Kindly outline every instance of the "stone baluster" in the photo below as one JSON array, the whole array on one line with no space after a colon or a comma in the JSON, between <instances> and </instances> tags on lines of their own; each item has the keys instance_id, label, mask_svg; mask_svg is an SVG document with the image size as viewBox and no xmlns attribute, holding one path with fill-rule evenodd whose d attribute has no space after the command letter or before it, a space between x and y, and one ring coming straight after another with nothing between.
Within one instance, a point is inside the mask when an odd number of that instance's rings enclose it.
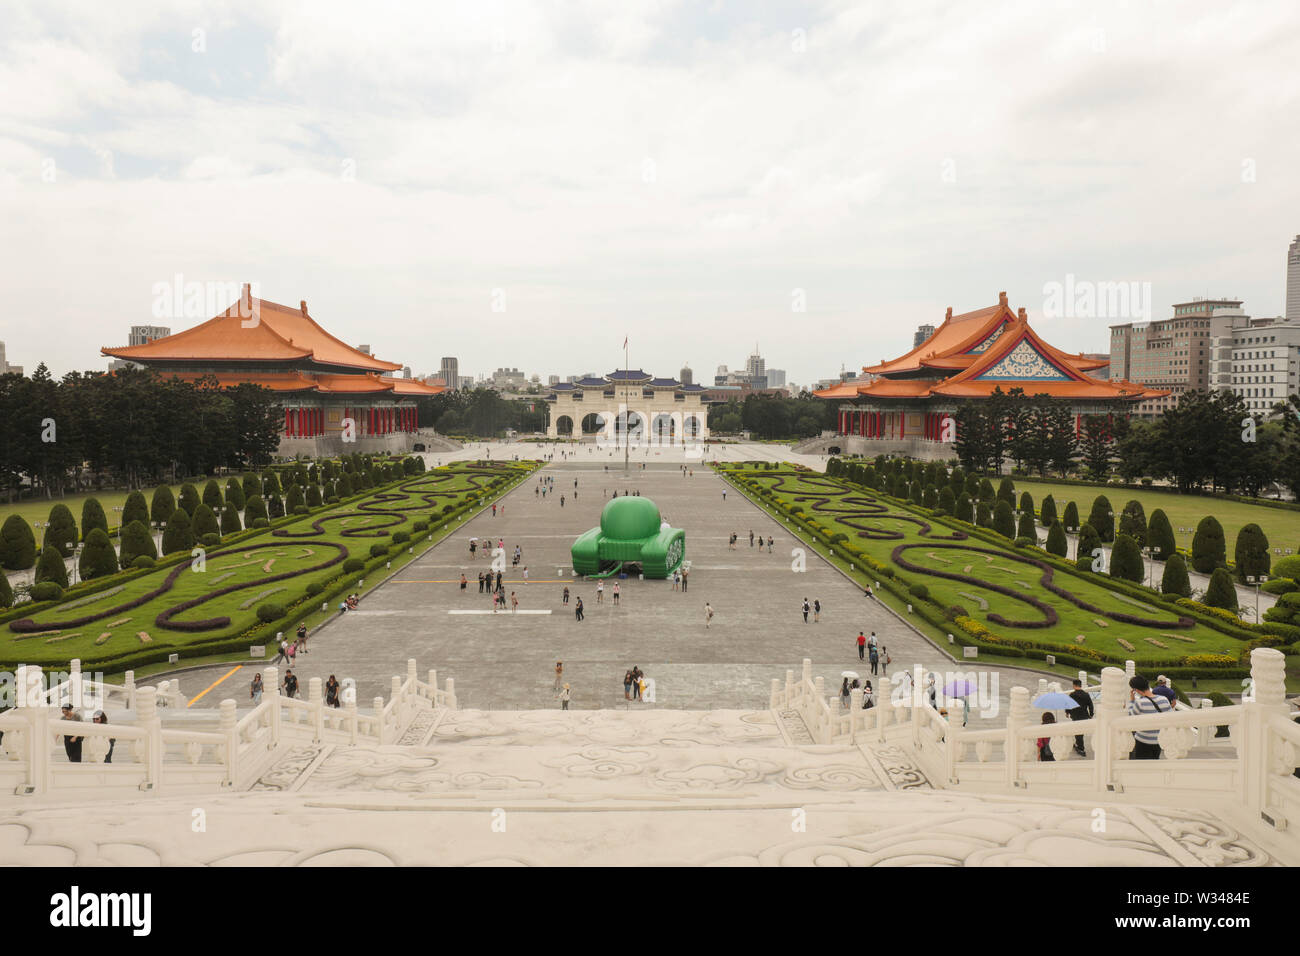
<instances>
[{"instance_id":1,"label":"stone baluster","mask_svg":"<svg viewBox=\"0 0 1300 956\"><path fill-rule=\"evenodd\" d=\"M1096 706L1094 718L1099 728L1093 735L1092 740L1096 770L1096 787L1101 793L1114 788L1114 761L1126 758L1131 748L1124 747L1119 733L1113 729L1113 721L1125 715L1128 701L1128 682L1124 672L1115 667L1105 667L1101 673L1101 697Z\"/></svg>"},{"instance_id":2,"label":"stone baluster","mask_svg":"<svg viewBox=\"0 0 1300 956\"><path fill-rule=\"evenodd\" d=\"M776 710L781 707L781 687L779 679L773 678L770 683L769 709Z\"/></svg>"},{"instance_id":3,"label":"stone baluster","mask_svg":"<svg viewBox=\"0 0 1300 956\"><path fill-rule=\"evenodd\" d=\"M1077 675L1082 687L1086 689L1088 685L1088 679L1087 670L1079 670Z\"/></svg>"},{"instance_id":4,"label":"stone baluster","mask_svg":"<svg viewBox=\"0 0 1300 956\"><path fill-rule=\"evenodd\" d=\"M1198 746L1207 747L1212 744L1218 727L1210 720L1197 724L1198 738ZM1214 706L1212 701L1207 697L1200 700L1201 717L1208 717Z\"/></svg>"},{"instance_id":5,"label":"stone baluster","mask_svg":"<svg viewBox=\"0 0 1300 956\"><path fill-rule=\"evenodd\" d=\"M457 710L457 700L455 692L454 678L446 678L445 691L446 708L451 711Z\"/></svg>"},{"instance_id":6,"label":"stone baluster","mask_svg":"<svg viewBox=\"0 0 1300 956\"><path fill-rule=\"evenodd\" d=\"M31 723L27 742L28 756L28 775L24 791L39 794L47 791L49 784L50 754L50 710L42 698L43 685L42 668L37 665L24 665L19 683L20 692L18 696L19 706L26 708Z\"/></svg>"},{"instance_id":7,"label":"stone baluster","mask_svg":"<svg viewBox=\"0 0 1300 956\"><path fill-rule=\"evenodd\" d=\"M68 701L78 713L85 706L83 678L80 659L73 658L70 662L70 670L68 682Z\"/></svg>"},{"instance_id":8,"label":"stone baluster","mask_svg":"<svg viewBox=\"0 0 1300 956\"><path fill-rule=\"evenodd\" d=\"M161 782L161 771L163 752L161 736L161 720L157 711L158 690L153 687L146 687L137 691L136 726L147 731L147 735L137 741L137 746L143 750L136 749L137 760L145 766L145 782L141 787L142 791L157 789Z\"/></svg>"},{"instance_id":9,"label":"stone baluster","mask_svg":"<svg viewBox=\"0 0 1300 956\"><path fill-rule=\"evenodd\" d=\"M963 722L965 718L966 701L960 698L953 698L948 704L948 725L945 732L945 753L948 781L954 786L959 784L958 767L964 756L965 743L962 739L964 732ZM1013 688L1013 711L1015 690L1023 688Z\"/></svg>"},{"instance_id":10,"label":"stone baluster","mask_svg":"<svg viewBox=\"0 0 1300 956\"><path fill-rule=\"evenodd\" d=\"M219 705L219 731L225 738L225 758L226 774L223 783L223 787L234 787L237 776L239 749L239 742L237 728L237 703L232 699L222 699Z\"/></svg>"},{"instance_id":11,"label":"stone baluster","mask_svg":"<svg viewBox=\"0 0 1300 956\"><path fill-rule=\"evenodd\" d=\"M350 732L350 742L354 747L358 742L359 716L355 696L347 702L348 721Z\"/></svg>"},{"instance_id":12,"label":"stone baluster","mask_svg":"<svg viewBox=\"0 0 1300 956\"><path fill-rule=\"evenodd\" d=\"M406 679L409 683L412 695L416 693L416 686L418 678L418 674L417 661L413 658L407 660Z\"/></svg>"},{"instance_id":13,"label":"stone baluster","mask_svg":"<svg viewBox=\"0 0 1300 956\"><path fill-rule=\"evenodd\" d=\"M861 687L850 690L849 721L849 743L857 743L857 731L859 723L859 716L863 713L862 707L865 690Z\"/></svg>"},{"instance_id":14,"label":"stone baluster","mask_svg":"<svg viewBox=\"0 0 1300 956\"><path fill-rule=\"evenodd\" d=\"M1252 814L1264 814L1270 823L1274 822L1268 814L1270 776L1276 773L1291 775L1295 765L1273 767L1276 751L1284 742L1273 738L1269 725L1274 715L1289 717L1285 683L1286 657L1275 648L1255 648L1251 653L1251 680L1253 684L1254 701L1245 705L1245 735L1238 752L1245 774L1247 806Z\"/></svg>"},{"instance_id":15,"label":"stone baluster","mask_svg":"<svg viewBox=\"0 0 1300 956\"><path fill-rule=\"evenodd\" d=\"M802 666L801 683L806 684L811 684L812 680L812 663L811 659L804 658L802 662Z\"/></svg>"},{"instance_id":16,"label":"stone baluster","mask_svg":"<svg viewBox=\"0 0 1300 956\"><path fill-rule=\"evenodd\" d=\"M825 700L824 678L820 675L815 678L813 684L816 697L821 700Z\"/></svg>"},{"instance_id":17,"label":"stone baluster","mask_svg":"<svg viewBox=\"0 0 1300 956\"><path fill-rule=\"evenodd\" d=\"M136 687L134 671L129 670L125 672L123 687L126 699L126 707L134 710L136 698Z\"/></svg>"},{"instance_id":18,"label":"stone baluster","mask_svg":"<svg viewBox=\"0 0 1300 956\"><path fill-rule=\"evenodd\" d=\"M407 712L407 707L402 690L402 680L400 676L395 675L391 678L390 687L390 700L393 705L393 715L395 723L400 724Z\"/></svg>"},{"instance_id":19,"label":"stone baluster","mask_svg":"<svg viewBox=\"0 0 1300 956\"><path fill-rule=\"evenodd\" d=\"M269 734L268 749L272 749L279 745L281 715L279 673L277 666L272 665L263 668L263 693L265 702L269 704L268 710L269 718Z\"/></svg>"},{"instance_id":20,"label":"stone baluster","mask_svg":"<svg viewBox=\"0 0 1300 956\"><path fill-rule=\"evenodd\" d=\"M430 669L427 673L427 692L429 700L433 706L437 706L437 669Z\"/></svg>"},{"instance_id":21,"label":"stone baluster","mask_svg":"<svg viewBox=\"0 0 1300 956\"><path fill-rule=\"evenodd\" d=\"M1136 666L1134 660L1125 660L1124 674L1126 679L1130 679L1136 675Z\"/></svg>"},{"instance_id":22,"label":"stone baluster","mask_svg":"<svg viewBox=\"0 0 1300 956\"><path fill-rule=\"evenodd\" d=\"M324 708L322 682L321 677L313 677L309 679L308 692L308 702L311 708L309 713L313 731L313 742L320 742L323 736L324 722Z\"/></svg>"},{"instance_id":23,"label":"stone baluster","mask_svg":"<svg viewBox=\"0 0 1300 956\"><path fill-rule=\"evenodd\" d=\"M1020 786L1019 768L1022 750L1017 731L1030 724L1030 691L1026 688L1018 686L1010 689L1009 698L1010 704L1004 746L1005 759L1007 771L1007 786L1012 787ZM952 716L954 712L950 704L950 726L955 722Z\"/></svg>"},{"instance_id":24,"label":"stone baluster","mask_svg":"<svg viewBox=\"0 0 1300 956\"><path fill-rule=\"evenodd\" d=\"M376 721L377 743L383 745L388 742L384 718L383 717L384 701L382 697L374 697L373 704Z\"/></svg>"},{"instance_id":25,"label":"stone baluster","mask_svg":"<svg viewBox=\"0 0 1300 956\"><path fill-rule=\"evenodd\" d=\"M881 676L877 682L876 691L876 705L869 713L874 714L875 724L878 731L878 737L882 742L885 738L885 730L894 719L895 715L895 709L893 699L893 683L888 676Z\"/></svg>"},{"instance_id":26,"label":"stone baluster","mask_svg":"<svg viewBox=\"0 0 1300 956\"><path fill-rule=\"evenodd\" d=\"M919 747L921 724L923 709L928 703L926 692L924 668L921 664L916 664L913 669L912 706L911 722L912 726L912 739L914 748Z\"/></svg>"},{"instance_id":27,"label":"stone baluster","mask_svg":"<svg viewBox=\"0 0 1300 956\"><path fill-rule=\"evenodd\" d=\"M794 673L792 669L787 669L785 678L784 701L784 706L789 707L791 705L794 688Z\"/></svg>"},{"instance_id":28,"label":"stone baluster","mask_svg":"<svg viewBox=\"0 0 1300 956\"><path fill-rule=\"evenodd\" d=\"M1034 696L1040 696L1048 692L1048 681L1044 678L1040 678L1038 681L1037 692Z\"/></svg>"}]
</instances>

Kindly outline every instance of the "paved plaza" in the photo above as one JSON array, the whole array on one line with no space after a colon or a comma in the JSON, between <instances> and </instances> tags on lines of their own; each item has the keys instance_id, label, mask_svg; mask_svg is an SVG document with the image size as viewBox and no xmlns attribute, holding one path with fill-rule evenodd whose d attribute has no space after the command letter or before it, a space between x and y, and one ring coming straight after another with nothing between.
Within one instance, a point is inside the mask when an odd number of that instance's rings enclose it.
<instances>
[{"instance_id":1,"label":"paved plaza","mask_svg":"<svg viewBox=\"0 0 1300 956\"><path fill-rule=\"evenodd\" d=\"M830 694L840 686L840 672L848 667L869 678L869 665L858 662L855 641L858 630L875 631L892 656L894 672L918 663L947 672L953 663L811 551L803 574L792 571L792 550L801 543L697 459L684 458L680 449L634 453L632 471L624 475L622 456L585 447L566 460L557 458L503 498L503 513L484 512L365 597L359 610L336 618L316 630L296 669L303 684L312 676L355 679L361 706L388 694L391 675L404 673L408 657L455 680L460 705L488 710L558 708L553 665L562 660L576 709L648 707L687 709L766 707L771 680L810 657ZM611 496L625 491L651 498L671 525L686 529L690 591L674 593L671 581L620 580L621 606L613 605L611 579L600 604L594 581L570 578L569 548L576 535L598 524L601 510ZM477 592L477 573L489 567L490 558L469 553L469 538L503 540L508 559L503 586L518 595L520 614L492 613L490 598ZM626 703L621 678L635 664L655 681L655 704ZM548 453L546 445L467 447L455 457L525 457ZM730 458L789 458L783 446L722 446ZM229 669L227 665L184 675L182 689L191 697ZM238 673L208 696L233 696L245 707L248 673ZM998 696L1004 701L1012 683L1032 685L1035 678L1021 670L998 673ZM823 604L820 623L802 622L803 598ZM749 544L749 531L774 539L772 553ZM540 498L537 478L552 478L554 491ZM587 620L575 621L573 600L583 599ZM705 602L716 611L711 627L705 628ZM517 569L509 561L517 544L523 549ZM471 580L467 592L458 589L461 572ZM732 531L740 536L735 551L727 546ZM561 603L564 586L571 588L571 604ZM432 465L451 456L429 455Z\"/></svg>"}]
</instances>

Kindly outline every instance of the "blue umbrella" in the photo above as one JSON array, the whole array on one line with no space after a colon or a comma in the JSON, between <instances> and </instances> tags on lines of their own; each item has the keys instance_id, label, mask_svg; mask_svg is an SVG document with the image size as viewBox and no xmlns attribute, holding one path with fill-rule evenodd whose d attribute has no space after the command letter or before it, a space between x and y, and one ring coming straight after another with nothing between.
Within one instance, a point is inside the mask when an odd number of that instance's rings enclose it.
<instances>
[{"instance_id":1,"label":"blue umbrella","mask_svg":"<svg viewBox=\"0 0 1300 956\"><path fill-rule=\"evenodd\" d=\"M1079 707L1079 703L1067 694L1056 692L1050 692L1039 696L1032 702L1035 708L1047 710L1069 710Z\"/></svg>"},{"instance_id":2,"label":"blue umbrella","mask_svg":"<svg viewBox=\"0 0 1300 956\"><path fill-rule=\"evenodd\" d=\"M949 697L963 698L974 694L976 690L976 686L973 682L966 680L956 680L951 682L944 688L943 693Z\"/></svg>"}]
</instances>

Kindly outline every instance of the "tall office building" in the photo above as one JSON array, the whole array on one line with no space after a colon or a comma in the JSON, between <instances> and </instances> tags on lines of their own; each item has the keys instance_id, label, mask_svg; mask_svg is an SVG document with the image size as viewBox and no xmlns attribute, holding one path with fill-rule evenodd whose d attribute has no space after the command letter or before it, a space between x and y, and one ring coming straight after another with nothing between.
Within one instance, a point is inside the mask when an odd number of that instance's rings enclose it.
<instances>
[{"instance_id":1,"label":"tall office building","mask_svg":"<svg viewBox=\"0 0 1300 956\"><path fill-rule=\"evenodd\" d=\"M459 374L458 359L455 357L444 357L441 359L440 376L449 389L456 389L459 384L460 375Z\"/></svg>"},{"instance_id":2,"label":"tall office building","mask_svg":"<svg viewBox=\"0 0 1300 956\"><path fill-rule=\"evenodd\" d=\"M129 346L135 346L144 345L151 341L171 336L171 329L167 327L143 326L132 326L129 335Z\"/></svg>"},{"instance_id":3,"label":"tall office building","mask_svg":"<svg viewBox=\"0 0 1300 956\"><path fill-rule=\"evenodd\" d=\"M693 371L689 365L684 365L679 372L679 381L684 385L688 385L693 384Z\"/></svg>"},{"instance_id":4,"label":"tall office building","mask_svg":"<svg viewBox=\"0 0 1300 956\"><path fill-rule=\"evenodd\" d=\"M0 374L14 374L23 375L24 371L22 366L17 366L11 365L7 362L5 345L3 341L0 341Z\"/></svg>"},{"instance_id":5,"label":"tall office building","mask_svg":"<svg viewBox=\"0 0 1300 956\"><path fill-rule=\"evenodd\" d=\"M781 388L786 386L786 370L770 368L766 372L767 382L769 388Z\"/></svg>"},{"instance_id":6,"label":"tall office building","mask_svg":"<svg viewBox=\"0 0 1300 956\"><path fill-rule=\"evenodd\" d=\"M927 324L919 325L914 335L914 339L913 348L917 348L935 334L935 326Z\"/></svg>"},{"instance_id":7,"label":"tall office building","mask_svg":"<svg viewBox=\"0 0 1300 956\"><path fill-rule=\"evenodd\" d=\"M1285 318L1287 322L1300 322L1300 235L1297 235L1295 241L1289 246L1287 261L1287 281Z\"/></svg>"},{"instance_id":8,"label":"tall office building","mask_svg":"<svg viewBox=\"0 0 1300 956\"><path fill-rule=\"evenodd\" d=\"M767 378L765 361L759 353L757 343L755 349L746 361L746 376L751 384L757 388L765 388L767 384Z\"/></svg>"}]
</instances>

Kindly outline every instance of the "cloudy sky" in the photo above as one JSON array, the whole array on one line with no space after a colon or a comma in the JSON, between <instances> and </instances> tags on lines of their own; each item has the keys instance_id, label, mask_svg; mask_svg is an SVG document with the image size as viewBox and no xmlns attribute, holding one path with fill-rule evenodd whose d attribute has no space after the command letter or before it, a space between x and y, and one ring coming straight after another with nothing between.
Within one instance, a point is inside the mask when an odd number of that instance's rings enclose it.
<instances>
[{"instance_id":1,"label":"cloudy sky","mask_svg":"<svg viewBox=\"0 0 1300 956\"><path fill-rule=\"evenodd\" d=\"M455 354L464 375L506 366L559 375L615 368L628 335L633 364L658 374L741 366L756 342L768 361L801 384L908 350L916 325L993 303L1003 289L1053 343L1072 350L1107 350L1107 326L1125 317L1043 315L1049 283L1149 282L1154 317L1195 296L1239 296L1254 316L1283 311L1286 245L1300 232L1300 21L1292 2L826 2L438 2L77 3L21 0L0 5L0 261L5 301L0 327L10 362L57 372L106 366L98 346L124 344L130 324L194 325L197 315L156 319L159 283L257 283L264 298L308 307L331 332L424 373Z\"/></svg>"}]
</instances>

